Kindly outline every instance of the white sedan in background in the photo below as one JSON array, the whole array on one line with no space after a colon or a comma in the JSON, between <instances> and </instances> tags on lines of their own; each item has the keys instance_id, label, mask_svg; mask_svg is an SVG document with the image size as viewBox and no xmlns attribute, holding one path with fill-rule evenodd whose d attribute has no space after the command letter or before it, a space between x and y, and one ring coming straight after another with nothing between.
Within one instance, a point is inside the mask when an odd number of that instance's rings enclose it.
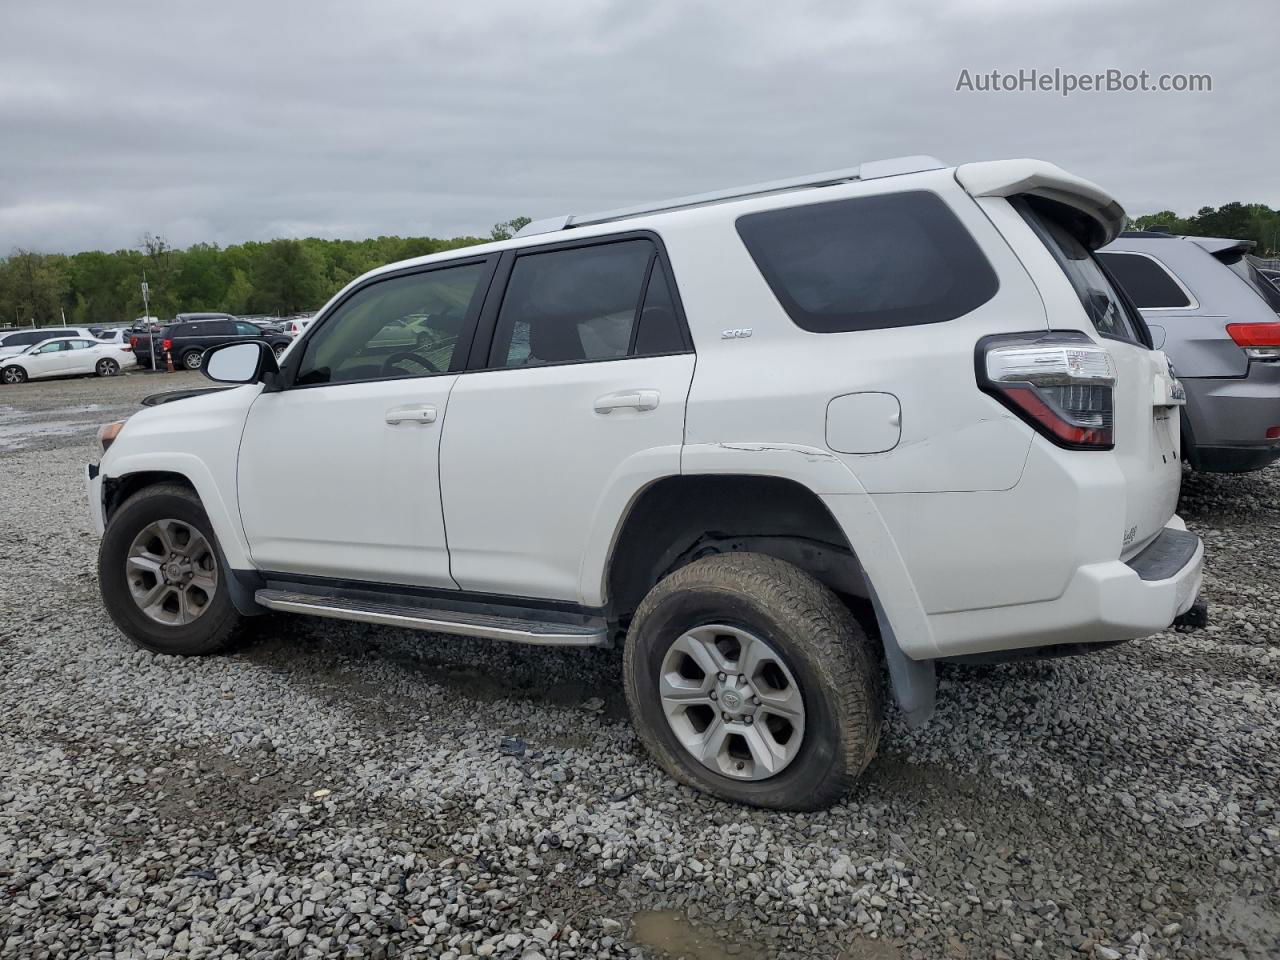
<instances>
[{"instance_id":1,"label":"white sedan in background","mask_svg":"<svg viewBox=\"0 0 1280 960\"><path fill-rule=\"evenodd\" d=\"M7 385L18 384L37 378L94 374L103 377L116 376L124 368L137 366L137 360L128 342L114 343L79 337L66 337L46 340L14 353L0 354L0 382Z\"/></svg>"}]
</instances>

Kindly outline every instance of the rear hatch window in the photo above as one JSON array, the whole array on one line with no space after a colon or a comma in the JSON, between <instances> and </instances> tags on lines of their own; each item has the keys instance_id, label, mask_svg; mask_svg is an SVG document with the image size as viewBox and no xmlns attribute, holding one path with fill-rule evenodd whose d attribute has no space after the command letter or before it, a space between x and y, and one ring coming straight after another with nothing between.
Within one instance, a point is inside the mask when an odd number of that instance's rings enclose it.
<instances>
[{"instance_id":1,"label":"rear hatch window","mask_svg":"<svg viewBox=\"0 0 1280 960\"><path fill-rule=\"evenodd\" d=\"M1069 229L1070 219L1079 215L1064 205L1030 196L1014 198L1012 203L1048 248L1066 274L1095 330L1100 336L1150 346L1150 336L1136 310L1130 310L1118 284L1114 284L1094 254L1079 238L1084 232Z\"/></svg>"},{"instance_id":2,"label":"rear hatch window","mask_svg":"<svg viewBox=\"0 0 1280 960\"><path fill-rule=\"evenodd\" d=\"M928 191L910 191L784 208L745 215L737 220L738 233L784 310L800 328L817 334L945 322L973 311L994 296L998 287L996 275L972 236L940 197Z\"/></svg>"}]
</instances>

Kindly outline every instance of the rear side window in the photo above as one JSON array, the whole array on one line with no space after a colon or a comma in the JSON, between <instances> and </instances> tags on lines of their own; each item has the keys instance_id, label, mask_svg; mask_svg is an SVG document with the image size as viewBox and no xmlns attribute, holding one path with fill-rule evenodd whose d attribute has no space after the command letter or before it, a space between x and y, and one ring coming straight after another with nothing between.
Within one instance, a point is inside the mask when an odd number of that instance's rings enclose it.
<instances>
[{"instance_id":1,"label":"rear side window","mask_svg":"<svg viewBox=\"0 0 1280 960\"><path fill-rule=\"evenodd\" d=\"M997 277L975 241L942 199L929 191L914 191L786 208L745 215L737 220L738 233L783 308L797 325L810 332L829 333L945 322L970 312L993 297L998 287Z\"/></svg>"},{"instance_id":2,"label":"rear side window","mask_svg":"<svg viewBox=\"0 0 1280 960\"><path fill-rule=\"evenodd\" d=\"M685 349L669 283L653 240L634 239L520 255L515 261L500 310L489 365L497 368L613 359L649 354L677 352Z\"/></svg>"},{"instance_id":3,"label":"rear side window","mask_svg":"<svg viewBox=\"0 0 1280 960\"><path fill-rule=\"evenodd\" d=\"M1067 276L1092 324L1101 336L1145 345L1146 338L1139 335L1137 325L1141 321L1126 309L1124 297L1118 292L1092 252L1079 238L1080 230L1073 228L1073 211L1064 205L1023 195L1012 203L1048 248Z\"/></svg>"},{"instance_id":4,"label":"rear side window","mask_svg":"<svg viewBox=\"0 0 1280 960\"><path fill-rule=\"evenodd\" d=\"M1191 301L1183 289L1164 266L1152 258L1136 253L1106 252L1096 254L1140 309L1169 309L1191 307Z\"/></svg>"}]
</instances>

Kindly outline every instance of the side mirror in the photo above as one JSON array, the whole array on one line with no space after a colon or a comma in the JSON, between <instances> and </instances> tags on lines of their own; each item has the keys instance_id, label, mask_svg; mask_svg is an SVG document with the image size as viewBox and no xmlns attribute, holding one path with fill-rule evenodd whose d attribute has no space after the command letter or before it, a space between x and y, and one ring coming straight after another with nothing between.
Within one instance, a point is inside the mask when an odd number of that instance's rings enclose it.
<instances>
[{"instance_id":1,"label":"side mirror","mask_svg":"<svg viewBox=\"0 0 1280 960\"><path fill-rule=\"evenodd\" d=\"M265 341L241 341L211 347L204 352L201 367L204 374L214 382L241 384L261 382L266 374L278 372L278 366L273 351Z\"/></svg>"}]
</instances>

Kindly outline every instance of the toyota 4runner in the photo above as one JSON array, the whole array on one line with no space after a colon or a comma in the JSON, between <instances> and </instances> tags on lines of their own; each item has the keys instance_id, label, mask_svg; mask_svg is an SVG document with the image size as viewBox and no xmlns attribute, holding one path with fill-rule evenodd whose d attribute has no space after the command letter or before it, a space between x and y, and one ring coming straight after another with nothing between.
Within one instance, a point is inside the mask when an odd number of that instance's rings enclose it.
<instances>
[{"instance_id":1,"label":"toyota 4runner","mask_svg":"<svg viewBox=\"0 0 1280 960\"><path fill-rule=\"evenodd\" d=\"M394 264L363 276L340 291L280 361L261 340L211 347L202 364L211 380L240 385L148 408L103 430L103 460L87 468L88 500L101 540L99 579L107 611L133 641L155 652L200 656L226 648L256 614L271 610L552 646L622 646L624 683L635 726L650 753L676 779L723 798L774 808L818 808L840 798L875 753L886 685L911 724L932 713L935 662L947 658L1080 652L1163 630L1197 600L1204 549L1178 518L1180 386L1136 310L1092 253L1118 235L1126 215L1104 190L1042 161L1014 160L947 166L915 157L609 212L534 222L511 239Z\"/></svg>"}]
</instances>

